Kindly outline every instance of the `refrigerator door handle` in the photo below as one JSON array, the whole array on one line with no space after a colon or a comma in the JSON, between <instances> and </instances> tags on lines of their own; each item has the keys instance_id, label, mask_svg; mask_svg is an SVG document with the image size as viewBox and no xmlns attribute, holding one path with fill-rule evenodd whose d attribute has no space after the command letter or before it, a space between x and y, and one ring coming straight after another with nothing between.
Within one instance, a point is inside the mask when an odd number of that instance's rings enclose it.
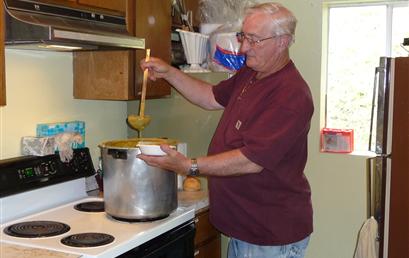
<instances>
[{"instance_id":1,"label":"refrigerator door handle","mask_svg":"<svg viewBox=\"0 0 409 258\"><path fill-rule=\"evenodd\" d=\"M376 123L375 112L377 100L378 93L379 77L380 71L384 70L383 69L382 67L376 67L375 70L374 80L373 87L373 92L371 110L370 126L369 139L369 143L368 150L370 151L374 151L373 144L373 140L376 140L374 135L374 131L376 131Z\"/></svg>"},{"instance_id":2,"label":"refrigerator door handle","mask_svg":"<svg viewBox=\"0 0 409 258\"><path fill-rule=\"evenodd\" d=\"M367 218L369 218L375 214L374 208L375 206L373 202L374 202L373 193L373 180L372 176L374 173L373 169L375 161L375 156L374 158L370 158L366 159L367 180Z\"/></svg>"},{"instance_id":3,"label":"refrigerator door handle","mask_svg":"<svg viewBox=\"0 0 409 258\"><path fill-rule=\"evenodd\" d=\"M390 80L391 58L385 57L381 57L380 60L379 67L376 68L375 73L374 85L373 94L370 126L370 130L369 151L375 152L377 154L387 154L388 128L389 121L390 103Z\"/></svg>"},{"instance_id":4,"label":"refrigerator door handle","mask_svg":"<svg viewBox=\"0 0 409 258\"><path fill-rule=\"evenodd\" d=\"M385 193L385 184L387 169L387 164L390 160L391 154L386 154L380 155L366 159L367 181L367 218L370 218L372 216L379 222L383 219L383 215Z\"/></svg>"}]
</instances>

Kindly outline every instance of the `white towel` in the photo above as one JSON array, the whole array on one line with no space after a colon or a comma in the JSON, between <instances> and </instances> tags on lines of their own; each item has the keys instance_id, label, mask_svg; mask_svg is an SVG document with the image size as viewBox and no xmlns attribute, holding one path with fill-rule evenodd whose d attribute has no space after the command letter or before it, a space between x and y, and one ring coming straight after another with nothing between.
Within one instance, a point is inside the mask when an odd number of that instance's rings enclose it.
<instances>
[{"instance_id":1,"label":"white towel","mask_svg":"<svg viewBox=\"0 0 409 258\"><path fill-rule=\"evenodd\" d=\"M366 220L359 233L359 236L357 246L355 252L354 258L378 258L379 248L379 244L377 240L378 228L378 224L374 217L372 217L367 220Z\"/></svg>"}]
</instances>

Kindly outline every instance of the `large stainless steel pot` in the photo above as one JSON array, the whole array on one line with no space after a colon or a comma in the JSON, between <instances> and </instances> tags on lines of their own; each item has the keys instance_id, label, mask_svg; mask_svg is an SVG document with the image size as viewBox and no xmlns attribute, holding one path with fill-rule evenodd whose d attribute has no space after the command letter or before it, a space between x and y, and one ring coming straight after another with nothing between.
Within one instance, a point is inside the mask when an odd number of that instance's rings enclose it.
<instances>
[{"instance_id":1,"label":"large stainless steel pot","mask_svg":"<svg viewBox=\"0 0 409 258\"><path fill-rule=\"evenodd\" d=\"M112 141L103 143L99 146L101 150L104 190L105 211L110 215L117 218L135 220L151 220L165 217L177 208L177 175L173 172L150 166L142 160L135 157L141 152L136 145L141 141L146 140L146 137L126 140ZM171 141L162 139L148 138L151 143L153 141L169 143Z\"/></svg>"}]
</instances>

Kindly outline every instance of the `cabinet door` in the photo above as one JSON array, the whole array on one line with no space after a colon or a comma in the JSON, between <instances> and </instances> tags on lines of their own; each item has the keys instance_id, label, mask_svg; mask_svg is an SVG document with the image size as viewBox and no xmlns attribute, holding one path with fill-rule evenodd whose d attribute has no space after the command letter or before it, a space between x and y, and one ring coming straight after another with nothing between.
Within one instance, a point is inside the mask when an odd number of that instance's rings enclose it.
<instances>
[{"instance_id":1,"label":"cabinet door","mask_svg":"<svg viewBox=\"0 0 409 258\"><path fill-rule=\"evenodd\" d=\"M82 5L86 5L88 6L100 8L109 10L113 11L117 11L121 13L125 14L126 10L126 0L114 0L116 1L108 0L78 0L78 3Z\"/></svg>"},{"instance_id":2,"label":"cabinet door","mask_svg":"<svg viewBox=\"0 0 409 258\"><path fill-rule=\"evenodd\" d=\"M74 71L74 97L81 99L127 100L131 100L139 98L143 75L138 62L145 57L145 50L120 50L113 51L75 52L73 61ZM150 48L152 56L159 57L170 63L170 2L164 5L163 0L138 1L128 0L127 5L127 19L130 25L134 25L134 30L137 37L145 38L146 48ZM163 80L159 80L155 82L149 82L147 92L147 98L157 98L169 95L171 91L168 83Z\"/></svg>"},{"instance_id":3,"label":"cabinet door","mask_svg":"<svg viewBox=\"0 0 409 258\"><path fill-rule=\"evenodd\" d=\"M74 91L74 98L81 99L110 100L129 100L136 99L134 83L134 64L133 51L93 51L75 52L73 55Z\"/></svg>"},{"instance_id":4,"label":"cabinet door","mask_svg":"<svg viewBox=\"0 0 409 258\"><path fill-rule=\"evenodd\" d=\"M145 38L145 47L151 49L151 56L159 57L170 64L171 58L171 5L170 1L157 0L142 1L136 1L135 18L135 36ZM154 82L152 81L148 82L147 94L147 98L156 98L170 95L171 91L170 85L165 81L161 79ZM142 84L143 72L140 68L139 63L141 59L145 58L145 51L135 50L136 69L135 71L137 92L140 92L141 86Z\"/></svg>"},{"instance_id":5,"label":"cabinet door","mask_svg":"<svg viewBox=\"0 0 409 258\"><path fill-rule=\"evenodd\" d=\"M6 98L5 79L5 57L4 40L5 32L4 23L0 23L0 74L0 106L6 105ZM4 6L1 2L0 5L0 20L3 21L4 19Z\"/></svg>"},{"instance_id":6,"label":"cabinet door","mask_svg":"<svg viewBox=\"0 0 409 258\"><path fill-rule=\"evenodd\" d=\"M196 249L195 250L194 257L197 258L220 258L221 256L221 241L220 236L216 238L215 238L203 245Z\"/></svg>"},{"instance_id":7,"label":"cabinet door","mask_svg":"<svg viewBox=\"0 0 409 258\"><path fill-rule=\"evenodd\" d=\"M197 246L204 242L205 242L212 238L216 238L220 233L210 224L209 217L209 211L199 213L196 217L196 229L197 229L195 237L195 246Z\"/></svg>"}]
</instances>

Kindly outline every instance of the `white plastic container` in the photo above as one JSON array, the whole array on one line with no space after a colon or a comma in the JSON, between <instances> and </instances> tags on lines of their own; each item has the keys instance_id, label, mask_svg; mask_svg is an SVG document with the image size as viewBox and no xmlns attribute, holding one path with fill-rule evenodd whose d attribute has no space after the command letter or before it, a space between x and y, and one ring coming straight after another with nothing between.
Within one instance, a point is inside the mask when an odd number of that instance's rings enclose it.
<instances>
[{"instance_id":1,"label":"white plastic container","mask_svg":"<svg viewBox=\"0 0 409 258\"><path fill-rule=\"evenodd\" d=\"M183 71L188 72L208 72L208 70L201 67L200 65L205 61L207 54L207 44L209 36L199 33L181 30L175 30L179 32L187 62L190 66Z\"/></svg>"},{"instance_id":2,"label":"white plastic container","mask_svg":"<svg viewBox=\"0 0 409 258\"><path fill-rule=\"evenodd\" d=\"M224 24L218 23L201 23L200 26L200 33L202 34L209 35L221 26Z\"/></svg>"}]
</instances>

